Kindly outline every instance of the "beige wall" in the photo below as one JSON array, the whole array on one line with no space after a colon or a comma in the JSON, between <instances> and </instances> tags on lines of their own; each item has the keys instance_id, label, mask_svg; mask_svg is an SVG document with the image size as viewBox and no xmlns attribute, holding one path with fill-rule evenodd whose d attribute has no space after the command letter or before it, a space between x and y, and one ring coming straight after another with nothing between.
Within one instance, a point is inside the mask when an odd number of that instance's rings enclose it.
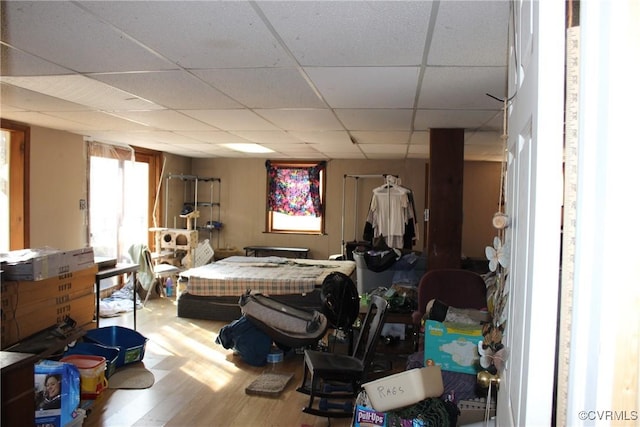
<instances>
[{"instance_id":1,"label":"beige wall","mask_svg":"<svg viewBox=\"0 0 640 427\"><path fill-rule=\"evenodd\" d=\"M464 255L470 258L485 259L485 247L492 245L493 239L497 232L492 226L492 216L498 210L501 163L495 162L487 162L473 161L464 163L463 194L463 209L462 250Z\"/></svg>"},{"instance_id":2,"label":"beige wall","mask_svg":"<svg viewBox=\"0 0 640 427\"><path fill-rule=\"evenodd\" d=\"M215 236L212 240L213 246L241 248L248 245L269 245L310 247L313 257L325 259L332 254L339 254L342 250L342 208L344 175L367 174L392 174L400 176L404 185L412 189L416 196L416 210L421 213L424 208L424 188L425 162L421 160L396 161L392 160L371 160L367 161L353 160L332 160L327 163L326 216L326 234L321 236L282 234L265 234L265 203L266 176L264 159L194 159L192 172L197 175L218 177L222 179L221 210L221 217L224 227L219 233L219 242ZM354 206L355 199L353 179L346 179L345 216L345 241L353 240L354 236L361 239L372 189L383 184L382 178L360 180L358 196L358 214L356 218ZM420 234L420 240L415 249L421 250L424 245Z\"/></svg>"},{"instance_id":3,"label":"beige wall","mask_svg":"<svg viewBox=\"0 0 640 427\"><path fill-rule=\"evenodd\" d=\"M383 183L382 178L345 178L345 175L367 175L390 174L399 176L402 184L412 189L414 193L418 223L419 239L413 250L421 251L424 246L422 214L425 206L425 161L417 159L407 160L330 160L327 167L326 234L321 236L278 234L265 234L265 199L266 177L264 159L193 159L165 154L164 178L169 174L194 174L221 178L221 219L225 228L212 234L212 247L241 247L248 245L281 245L310 247L313 257L322 258L341 253L343 236L345 241L361 238L372 190ZM32 126L31 137L31 247L51 246L66 250L86 246L86 211L79 210L79 199L87 199L86 180L86 146L81 136ZM497 208L500 164L488 162L465 162L464 193L463 254L475 258L484 258L484 248L491 243L495 231L491 226L491 217ZM169 217L159 225L173 226L173 219L181 209L184 198L181 184L172 183L169 189ZM177 227L184 227L184 220L177 218ZM163 179L162 198L165 194L166 179ZM342 208L345 203L344 236ZM161 209L164 216L164 204Z\"/></svg>"},{"instance_id":4,"label":"beige wall","mask_svg":"<svg viewBox=\"0 0 640 427\"><path fill-rule=\"evenodd\" d=\"M165 153L164 156L164 168L160 191L160 194L162 202L160 206L160 216L161 220L158 226L174 228L174 219L176 219L176 224L177 228L181 228L185 226L184 221L171 214L169 218L165 218L165 212L177 213L181 210L183 202L183 196L182 185L174 179L166 180L170 174L176 175L186 175L191 174L192 164L192 159L186 157Z\"/></svg>"},{"instance_id":5,"label":"beige wall","mask_svg":"<svg viewBox=\"0 0 640 427\"><path fill-rule=\"evenodd\" d=\"M79 204L81 199L87 200L86 161L86 145L82 136L60 131L33 126L30 135L30 244L32 248L47 246L63 250L71 250L86 246L87 210L80 210Z\"/></svg>"}]
</instances>

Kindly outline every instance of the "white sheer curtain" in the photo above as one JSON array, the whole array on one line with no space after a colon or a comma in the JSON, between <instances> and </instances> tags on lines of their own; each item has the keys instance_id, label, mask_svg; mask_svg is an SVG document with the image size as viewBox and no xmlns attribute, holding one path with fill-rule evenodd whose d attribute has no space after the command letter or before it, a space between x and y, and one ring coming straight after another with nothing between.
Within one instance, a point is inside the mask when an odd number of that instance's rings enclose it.
<instances>
[{"instance_id":1,"label":"white sheer curtain","mask_svg":"<svg viewBox=\"0 0 640 427\"><path fill-rule=\"evenodd\" d=\"M114 257L121 261L128 259L128 248L135 243L146 243L148 239L148 188L149 164L142 162L136 162L134 150L127 146L118 146L94 142L89 142L90 193L89 197L90 233L90 241L96 256Z\"/></svg>"}]
</instances>

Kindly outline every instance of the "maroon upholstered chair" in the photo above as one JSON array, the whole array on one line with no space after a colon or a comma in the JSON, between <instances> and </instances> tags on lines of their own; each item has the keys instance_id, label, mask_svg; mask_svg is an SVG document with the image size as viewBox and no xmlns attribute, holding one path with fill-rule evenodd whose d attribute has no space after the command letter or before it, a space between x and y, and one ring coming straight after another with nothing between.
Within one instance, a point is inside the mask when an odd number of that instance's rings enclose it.
<instances>
[{"instance_id":1,"label":"maroon upholstered chair","mask_svg":"<svg viewBox=\"0 0 640 427\"><path fill-rule=\"evenodd\" d=\"M422 276L418 286L418 309L412 313L412 320L415 325L419 325L425 313L427 302L433 299L437 299L449 306L457 308L476 309L487 309L486 290L486 286L485 282L481 276L473 271L460 269L438 269L431 270Z\"/></svg>"}]
</instances>

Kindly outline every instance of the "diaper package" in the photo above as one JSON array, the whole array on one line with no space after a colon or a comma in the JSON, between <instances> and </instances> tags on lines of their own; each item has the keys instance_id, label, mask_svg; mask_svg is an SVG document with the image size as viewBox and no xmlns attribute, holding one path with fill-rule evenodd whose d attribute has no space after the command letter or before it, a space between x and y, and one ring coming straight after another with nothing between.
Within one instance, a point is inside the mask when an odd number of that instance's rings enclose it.
<instances>
[{"instance_id":1,"label":"diaper package","mask_svg":"<svg viewBox=\"0 0 640 427\"><path fill-rule=\"evenodd\" d=\"M77 411L80 401L80 376L78 368L72 364L48 360L42 360L34 365L35 404L36 402L35 421L35 426L51 426L59 427L67 425L81 415Z\"/></svg>"},{"instance_id":2,"label":"diaper package","mask_svg":"<svg viewBox=\"0 0 640 427\"><path fill-rule=\"evenodd\" d=\"M428 320L425 322L424 343L424 350L425 366L427 365L426 361L431 361L440 367L445 371L457 372L469 374L476 374L480 368L479 361L479 355L477 349L477 343L483 339L482 334L482 327L479 325L472 325Z\"/></svg>"}]
</instances>

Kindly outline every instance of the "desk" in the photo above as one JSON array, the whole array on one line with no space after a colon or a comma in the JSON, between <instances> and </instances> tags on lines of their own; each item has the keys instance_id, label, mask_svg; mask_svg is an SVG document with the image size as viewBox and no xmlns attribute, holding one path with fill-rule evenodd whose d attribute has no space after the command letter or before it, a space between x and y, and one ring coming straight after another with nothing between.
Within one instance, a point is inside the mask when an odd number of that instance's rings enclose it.
<instances>
[{"instance_id":1,"label":"desk","mask_svg":"<svg viewBox=\"0 0 640 427\"><path fill-rule=\"evenodd\" d=\"M128 273L132 273L133 287L133 329L136 330L136 300L137 286L136 273L139 268L139 264L119 263L114 267L110 267L98 270L95 280L96 298L96 328L99 327L100 315L99 316L100 300L100 281L112 277Z\"/></svg>"},{"instance_id":2,"label":"desk","mask_svg":"<svg viewBox=\"0 0 640 427\"><path fill-rule=\"evenodd\" d=\"M252 254L257 257L262 253L279 252L283 252L288 253L293 255L297 258L308 258L309 248L295 247L286 247L264 246L244 246L245 256L249 256Z\"/></svg>"}]
</instances>

